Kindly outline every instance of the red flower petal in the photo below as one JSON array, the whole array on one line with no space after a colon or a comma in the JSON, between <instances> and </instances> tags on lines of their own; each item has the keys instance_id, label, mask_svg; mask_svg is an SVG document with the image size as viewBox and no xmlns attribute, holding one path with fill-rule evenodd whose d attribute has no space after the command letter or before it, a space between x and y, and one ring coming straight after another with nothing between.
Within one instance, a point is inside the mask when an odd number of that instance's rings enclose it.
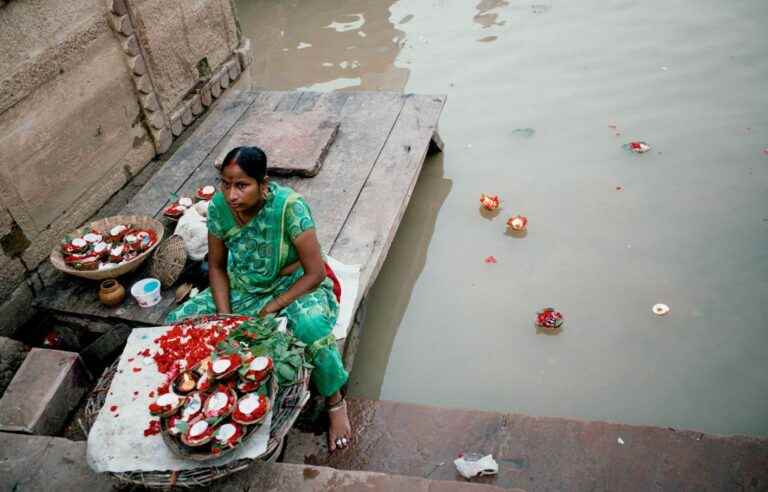
<instances>
[{"instance_id":1,"label":"red flower petal","mask_svg":"<svg viewBox=\"0 0 768 492\"><path fill-rule=\"evenodd\" d=\"M485 258L484 262L488 264L495 264L497 263L497 259L493 256L489 256Z\"/></svg>"}]
</instances>

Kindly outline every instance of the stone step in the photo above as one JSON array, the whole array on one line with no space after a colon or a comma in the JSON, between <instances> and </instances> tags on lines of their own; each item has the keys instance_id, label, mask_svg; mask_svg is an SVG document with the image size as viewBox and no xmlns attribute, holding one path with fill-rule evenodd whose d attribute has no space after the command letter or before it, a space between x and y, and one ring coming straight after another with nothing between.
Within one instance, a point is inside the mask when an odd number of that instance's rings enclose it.
<instances>
[{"instance_id":1,"label":"stone step","mask_svg":"<svg viewBox=\"0 0 768 492\"><path fill-rule=\"evenodd\" d=\"M442 480L463 480L455 470L453 461L460 452L492 453L500 468L498 476L473 479L475 483L493 484L506 488L517 487L531 491L562 490L576 491L587 490L768 490L768 439L742 436L727 437L664 428L474 411L457 410L384 401L349 399L348 406L354 431L353 448L329 455L325 443L325 434L317 435L293 429L289 435L283 460L290 463L328 466L339 469L372 471Z\"/></svg>"},{"instance_id":2,"label":"stone step","mask_svg":"<svg viewBox=\"0 0 768 492\"><path fill-rule=\"evenodd\" d=\"M0 431L50 435L58 432L64 425L68 416L81 400L89 385L90 376L82 361L77 353L56 350L33 348L28 354L0 400Z\"/></svg>"},{"instance_id":3,"label":"stone step","mask_svg":"<svg viewBox=\"0 0 768 492\"><path fill-rule=\"evenodd\" d=\"M53 437L0 433L0 489L30 492L56 490L97 492L114 490L115 482L106 474L95 474L86 463L86 443ZM472 485L368 472L334 470L326 467L285 464L258 463L243 471L217 481L209 487L202 487L198 490L214 490L222 492L240 492L244 490L275 491L336 491L341 490L358 491L439 492L503 492L501 488L482 485Z\"/></svg>"}]
</instances>

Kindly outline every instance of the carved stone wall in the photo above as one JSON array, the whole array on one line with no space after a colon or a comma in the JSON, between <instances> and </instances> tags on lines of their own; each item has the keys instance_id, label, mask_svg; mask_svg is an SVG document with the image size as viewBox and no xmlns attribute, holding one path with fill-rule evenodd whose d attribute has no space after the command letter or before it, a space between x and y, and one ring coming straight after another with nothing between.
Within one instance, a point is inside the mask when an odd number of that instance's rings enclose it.
<instances>
[{"instance_id":1,"label":"carved stone wall","mask_svg":"<svg viewBox=\"0 0 768 492\"><path fill-rule=\"evenodd\" d=\"M64 233L82 224L156 155L168 150L173 140L238 77L250 58L249 42L240 39L233 7L229 0L191 0L180 2L157 0L0 0L0 334L8 334L7 324L31 312L19 303L28 303L35 290L33 271L41 264ZM13 300L11 308L3 303Z\"/></svg>"}]
</instances>

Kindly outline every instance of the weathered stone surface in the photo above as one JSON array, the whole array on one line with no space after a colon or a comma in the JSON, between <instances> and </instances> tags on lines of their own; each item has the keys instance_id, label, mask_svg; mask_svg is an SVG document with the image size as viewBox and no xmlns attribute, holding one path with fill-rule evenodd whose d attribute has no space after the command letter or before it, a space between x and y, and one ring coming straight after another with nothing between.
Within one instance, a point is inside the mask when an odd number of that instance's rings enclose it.
<instances>
[{"instance_id":1,"label":"weathered stone surface","mask_svg":"<svg viewBox=\"0 0 768 492\"><path fill-rule=\"evenodd\" d=\"M154 136L155 140L156 150L158 154L162 154L168 150L172 144L173 138L171 131L167 128L164 128L157 131Z\"/></svg>"},{"instance_id":2,"label":"weathered stone surface","mask_svg":"<svg viewBox=\"0 0 768 492\"><path fill-rule=\"evenodd\" d=\"M120 16L126 15L128 12L126 7L125 0L107 0L107 4L110 11L114 14Z\"/></svg>"},{"instance_id":3,"label":"weathered stone surface","mask_svg":"<svg viewBox=\"0 0 768 492\"><path fill-rule=\"evenodd\" d=\"M212 104L213 98L211 93L211 89L210 85L207 85L202 88L200 96L201 96L201 102L204 107L208 107Z\"/></svg>"},{"instance_id":4,"label":"weathered stone surface","mask_svg":"<svg viewBox=\"0 0 768 492\"><path fill-rule=\"evenodd\" d=\"M136 86L139 92L143 94L153 94L153 88L149 76L146 75L141 77L136 77L134 78Z\"/></svg>"},{"instance_id":5,"label":"weathered stone surface","mask_svg":"<svg viewBox=\"0 0 768 492\"><path fill-rule=\"evenodd\" d=\"M101 336L80 352L80 356L91 374L98 374L110 362L114 359L114 355L123 348L127 339L131 332L131 328L125 325L115 325L113 329Z\"/></svg>"},{"instance_id":6,"label":"weathered stone surface","mask_svg":"<svg viewBox=\"0 0 768 492\"><path fill-rule=\"evenodd\" d=\"M135 0L130 3L136 21L134 26L147 55L146 62L151 73L163 108L175 109L198 81L197 65L204 57L214 71L227 61L238 44L235 14L230 0L200 0L186 4L183 8L170 8L167 0Z\"/></svg>"},{"instance_id":7,"label":"weathered stone surface","mask_svg":"<svg viewBox=\"0 0 768 492\"><path fill-rule=\"evenodd\" d=\"M181 113L181 120L183 125L186 126L190 125L194 120L194 118L190 107L186 106L182 112Z\"/></svg>"},{"instance_id":8,"label":"weathered stone surface","mask_svg":"<svg viewBox=\"0 0 768 492\"><path fill-rule=\"evenodd\" d=\"M191 100L189 106L191 111L194 116L200 115L203 111L203 107L200 95L195 95Z\"/></svg>"},{"instance_id":9,"label":"weathered stone surface","mask_svg":"<svg viewBox=\"0 0 768 492\"><path fill-rule=\"evenodd\" d=\"M220 82L220 75L215 75L217 76L212 77L209 84L210 85L211 95L215 98L219 98L222 92L222 86Z\"/></svg>"},{"instance_id":10,"label":"weathered stone surface","mask_svg":"<svg viewBox=\"0 0 768 492\"><path fill-rule=\"evenodd\" d=\"M11 336L15 335L20 327L30 320L31 320L36 311L31 307L33 299L33 293L27 284L22 282L13 292L13 293L0 304L0 335L5 336Z\"/></svg>"},{"instance_id":11,"label":"weathered stone surface","mask_svg":"<svg viewBox=\"0 0 768 492\"><path fill-rule=\"evenodd\" d=\"M174 136L180 136L183 131L184 126L182 122L182 118L180 113L176 113L172 118L171 123L171 130Z\"/></svg>"},{"instance_id":12,"label":"weathered stone surface","mask_svg":"<svg viewBox=\"0 0 768 492\"><path fill-rule=\"evenodd\" d=\"M135 34L126 38L122 43L123 51L129 56L138 56L140 53L139 45Z\"/></svg>"},{"instance_id":13,"label":"weathered stone surface","mask_svg":"<svg viewBox=\"0 0 768 492\"><path fill-rule=\"evenodd\" d=\"M26 492L71 491L105 492L116 490L114 484L107 474L96 474L86 464L86 442L54 437L22 435L2 432L0 436L0 490Z\"/></svg>"},{"instance_id":14,"label":"weathered stone surface","mask_svg":"<svg viewBox=\"0 0 768 492\"><path fill-rule=\"evenodd\" d=\"M133 26L130 19L128 15L124 15L120 16L112 16L111 19L112 28L118 33L124 36L128 36L132 35L134 31Z\"/></svg>"},{"instance_id":15,"label":"weathered stone surface","mask_svg":"<svg viewBox=\"0 0 768 492\"><path fill-rule=\"evenodd\" d=\"M93 17L93 3L79 0L75 4L87 3L87 14L78 10L71 14L84 15L71 22L76 26L61 26L64 34L71 30L72 44L65 53L62 46L50 53L47 49L49 39L61 39L59 31L47 36L44 46L25 45L12 38L10 46L21 45L30 50L21 54L28 63L57 67L55 77L46 80L45 86L29 88L27 95L6 111L0 119L0 190L12 215L34 247L49 250L53 245L36 237L55 222L56 226L71 221L77 225L94 211L92 199L99 196L98 207L125 182L122 170L126 156L140 159L142 166L148 159L146 153L135 152L135 138L146 137L146 132L137 119L139 109L122 50L105 24L103 14ZM22 60L0 73L23 77L28 69ZM27 152L31 145L39 149L23 166L15 165L18 156ZM0 38L17 33L17 29L5 30L6 26L0 26ZM30 12L35 24L33 31L37 29L42 13ZM108 188L115 176L123 178L116 187ZM63 22L58 11L50 15L57 22ZM1 57L0 64L17 57L14 51L13 56ZM32 269L38 262L32 261L26 264ZM0 14L1 23L6 13L5 9ZM117 166L118 172L108 172ZM70 7L62 5L66 13ZM86 122L75 125L73 121Z\"/></svg>"},{"instance_id":16,"label":"weathered stone surface","mask_svg":"<svg viewBox=\"0 0 768 492\"><path fill-rule=\"evenodd\" d=\"M229 77L231 81L235 81L239 77L241 72L241 68L238 60L236 59L230 61L226 64Z\"/></svg>"},{"instance_id":17,"label":"weathered stone surface","mask_svg":"<svg viewBox=\"0 0 768 492\"><path fill-rule=\"evenodd\" d=\"M0 337L0 396L2 396L17 370L22 363L29 349L22 343L6 337Z\"/></svg>"},{"instance_id":18,"label":"weathered stone surface","mask_svg":"<svg viewBox=\"0 0 768 492\"><path fill-rule=\"evenodd\" d=\"M274 175L311 177L317 175L328 151L335 139L339 126L339 120L330 119L328 114L320 112L290 113L270 113L257 119L244 120L232 133L228 145L217 158L221 163L227 152L235 146L258 145L266 152L269 162L269 172Z\"/></svg>"},{"instance_id":19,"label":"weathered stone surface","mask_svg":"<svg viewBox=\"0 0 768 492\"><path fill-rule=\"evenodd\" d=\"M242 472L216 482L214 490L224 492L238 492L250 490L269 491L312 491L316 492L357 491L439 492L500 492L505 489L489 485L432 480L420 478L361 471L350 471L336 470L325 467L295 465L280 463L269 464L265 463L257 463Z\"/></svg>"},{"instance_id":20,"label":"weathered stone surface","mask_svg":"<svg viewBox=\"0 0 768 492\"><path fill-rule=\"evenodd\" d=\"M253 54L251 48L251 40L248 38L243 38L240 45L234 51L238 57L239 63L243 71L252 63L253 59Z\"/></svg>"},{"instance_id":21,"label":"weathered stone surface","mask_svg":"<svg viewBox=\"0 0 768 492\"><path fill-rule=\"evenodd\" d=\"M323 437L291 431L284 461L360 470L428 477L439 480L460 480L452 462L460 452L474 451L493 454L500 466L499 476L482 478L476 481L506 487L518 487L531 490L618 490L625 491L666 490L728 490L739 489L760 490L768 488L768 439L739 436L729 437L651 427L486 412L457 410L397 403L350 399L349 408L353 429L357 429L351 450L327 455Z\"/></svg>"},{"instance_id":22,"label":"weathered stone surface","mask_svg":"<svg viewBox=\"0 0 768 492\"><path fill-rule=\"evenodd\" d=\"M146 72L146 68L143 57L141 55L137 55L137 56L129 58L128 62L130 69L131 67L132 73L136 76L143 76Z\"/></svg>"},{"instance_id":23,"label":"weathered stone surface","mask_svg":"<svg viewBox=\"0 0 768 492\"><path fill-rule=\"evenodd\" d=\"M50 434L55 433L62 428L70 412L75 408L86 391L90 377L78 354L71 352L34 348L29 353L0 400L0 431L20 432L34 434Z\"/></svg>"},{"instance_id":24,"label":"weathered stone surface","mask_svg":"<svg viewBox=\"0 0 768 492\"><path fill-rule=\"evenodd\" d=\"M140 97L141 103L144 109L150 112L154 112L160 110L159 104L155 95L153 94L148 94Z\"/></svg>"},{"instance_id":25,"label":"weathered stone surface","mask_svg":"<svg viewBox=\"0 0 768 492\"><path fill-rule=\"evenodd\" d=\"M10 258L0 253L0 299L6 300L23 281L26 271L22 263L16 258Z\"/></svg>"},{"instance_id":26,"label":"weathered stone surface","mask_svg":"<svg viewBox=\"0 0 768 492\"><path fill-rule=\"evenodd\" d=\"M113 36L106 21L103 8L94 8L94 0L48 0L44 2L17 1L0 11L0 45L2 52L0 59L0 115L28 96L40 86L58 77L61 71L70 71L80 64L89 45L97 39L103 40Z\"/></svg>"}]
</instances>

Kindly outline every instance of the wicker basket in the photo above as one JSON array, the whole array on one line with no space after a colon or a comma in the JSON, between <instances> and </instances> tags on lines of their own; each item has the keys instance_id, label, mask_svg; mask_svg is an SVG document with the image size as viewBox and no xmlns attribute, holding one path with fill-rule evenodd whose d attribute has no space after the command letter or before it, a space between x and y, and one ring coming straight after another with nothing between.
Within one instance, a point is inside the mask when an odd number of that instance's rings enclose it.
<instances>
[{"instance_id":1,"label":"wicker basket","mask_svg":"<svg viewBox=\"0 0 768 492\"><path fill-rule=\"evenodd\" d=\"M159 245L150 261L150 270L151 276L160 280L163 288L169 288L177 281L183 270L186 263L187 257L183 239L179 236L174 234Z\"/></svg>"},{"instance_id":2,"label":"wicker basket","mask_svg":"<svg viewBox=\"0 0 768 492\"><path fill-rule=\"evenodd\" d=\"M68 266L65 262L59 243L55 246L50 255L50 261L55 268L64 273L92 280L100 280L117 277L133 271L138 268L163 239L164 231L163 224L149 216L141 215L118 215L95 221L70 233L69 236L81 236L93 229L100 231L107 231L116 225L123 224L130 224L137 228L152 229L157 236L157 241L147 250L128 262L109 269L88 271L77 270Z\"/></svg>"},{"instance_id":3,"label":"wicker basket","mask_svg":"<svg viewBox=\"0 0 768 492\"><path fill-rule=\"evenodd\" d=\"M295 422L310 397L309 385L311 372L305 368L302 368L295 383L280 387L275 398L269 438L265 452L257 461L274 462L280 454L284 438ZM122 482L152 488L170 489L175 487L184 488L191 488L205 485L247 468L257 460L250 459L240 459L224 465L176 471L131 472L111 473L113 477ZM89 432L103 406L119 364L119 359L106 368L86 401L83 423L85 430ZM207 321L213 317L206 317Z\"/></svg>"}]
</instances>

